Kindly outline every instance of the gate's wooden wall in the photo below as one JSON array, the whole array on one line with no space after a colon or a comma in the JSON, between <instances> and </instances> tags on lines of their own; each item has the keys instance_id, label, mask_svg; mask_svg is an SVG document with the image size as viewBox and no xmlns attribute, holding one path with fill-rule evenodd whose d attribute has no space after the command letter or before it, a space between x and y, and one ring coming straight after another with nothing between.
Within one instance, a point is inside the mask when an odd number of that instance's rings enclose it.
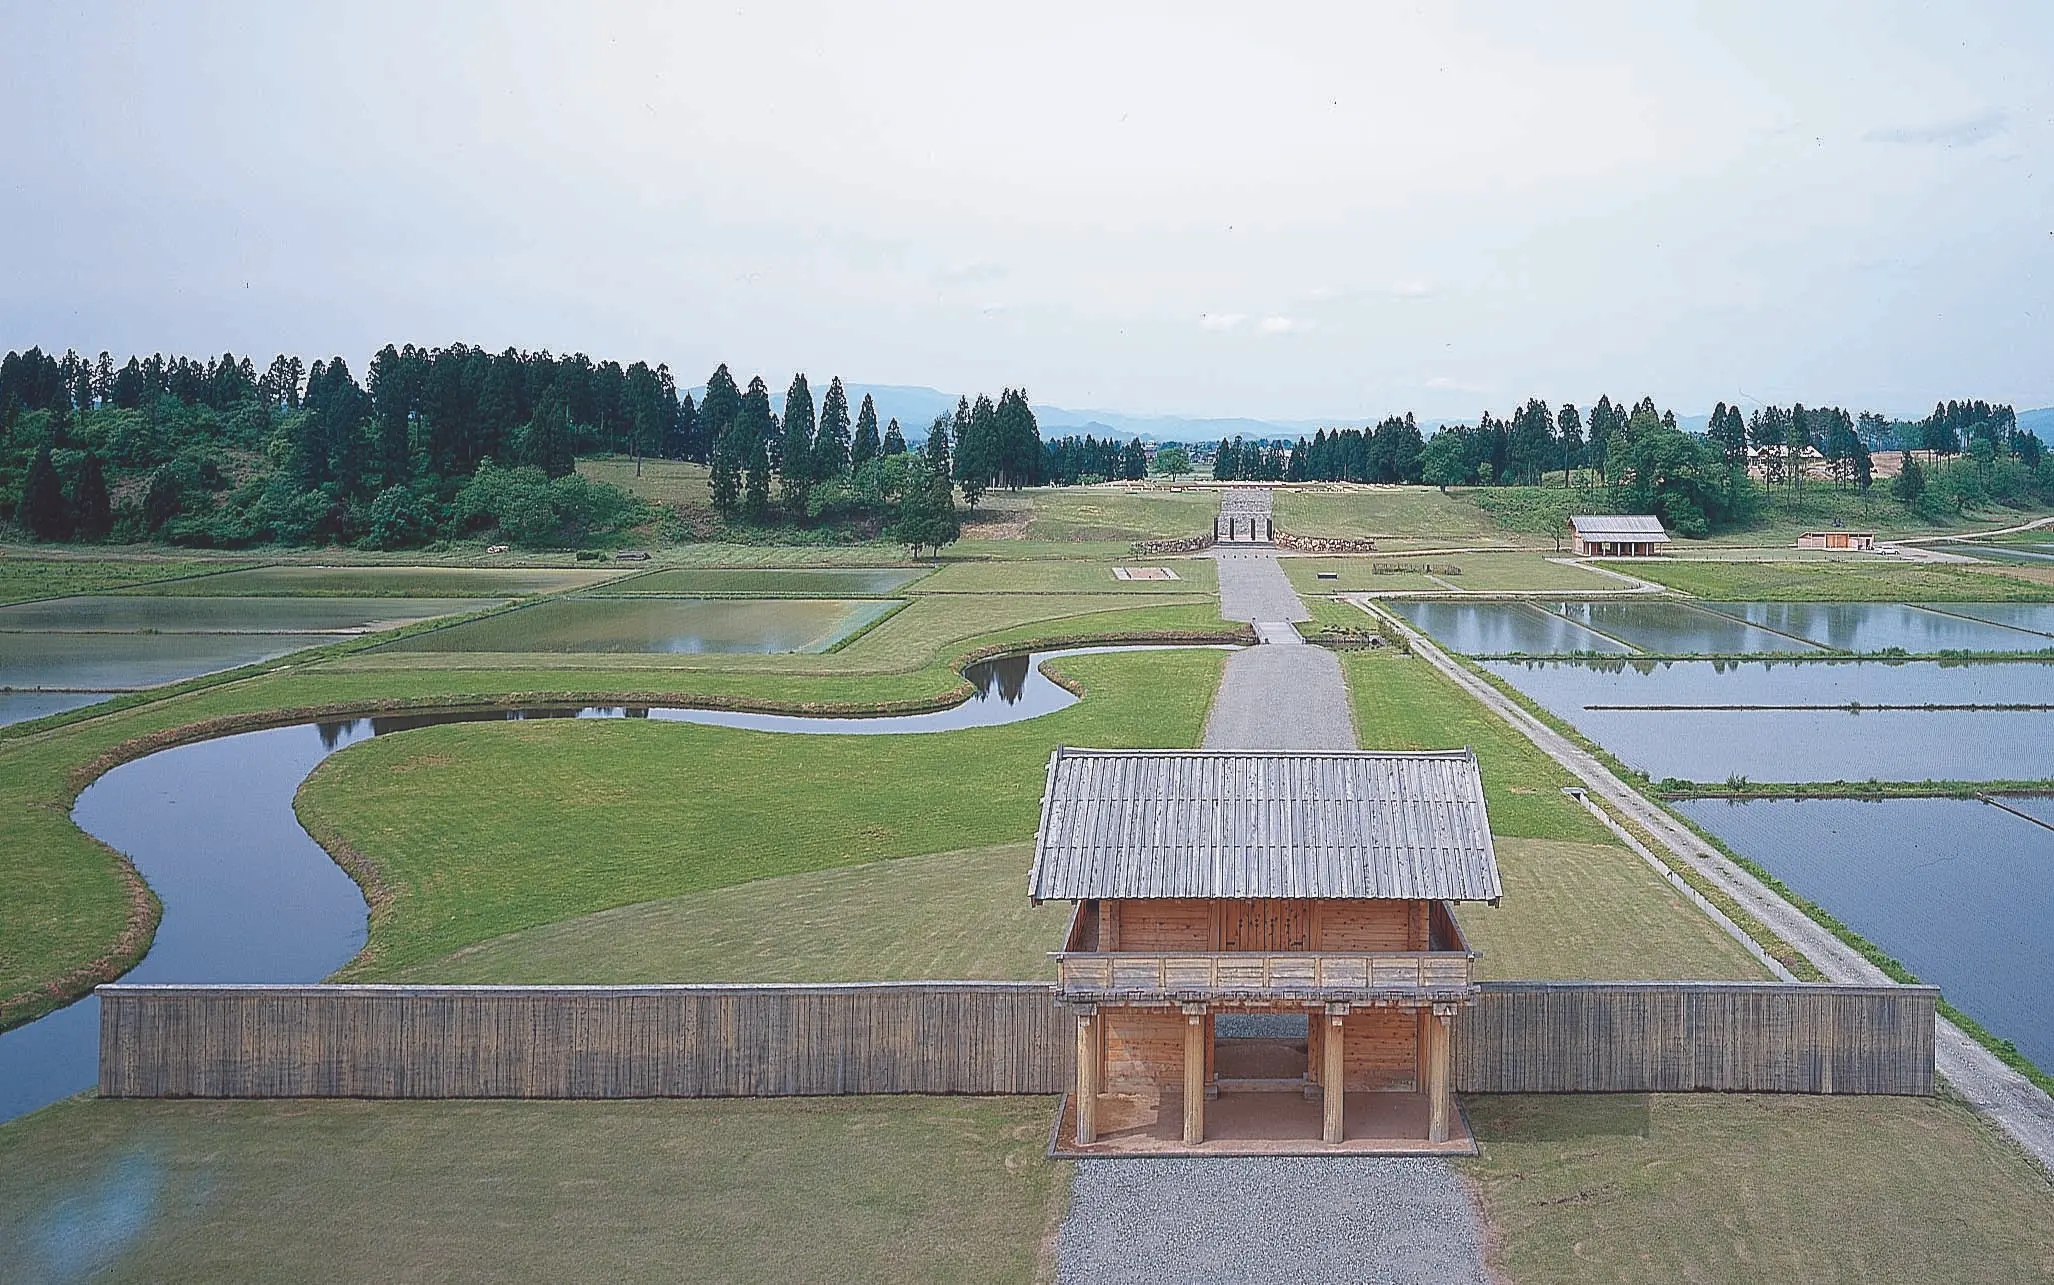
<instances>
[{"instance_id":1,"label":"gate's wooden wall","mask_svg":"<svg viewBox=\"0 0 2054 1285\"><path fill-rule=\"evenodd\" d=\"M1073 1074L1075 1027L1042 983L919 982L775 986L509 987L367 986L103 986L100 1092L112 1097L621 1098L917 1093L1048 1094L1068 1090ZM1462 1093L1689 1091L1922 1094L1933 1092L1935 991L1928 987L1854 987L1747 983L1485 983L1478 1003L1456 1018L1455 1085Z\"/></svg>"}]
</instances>

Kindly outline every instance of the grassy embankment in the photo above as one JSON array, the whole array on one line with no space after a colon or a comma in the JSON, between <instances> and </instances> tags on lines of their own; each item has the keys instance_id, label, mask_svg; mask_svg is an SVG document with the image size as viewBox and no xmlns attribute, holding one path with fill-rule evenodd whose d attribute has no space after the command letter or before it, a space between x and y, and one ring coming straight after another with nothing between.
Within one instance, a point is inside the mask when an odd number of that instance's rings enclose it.
<instances>
[{"instance_id":1,"label":"grassy embankment","mask_svg":"<svg viewBox=\"0 0 2054 1285\"><path fill-rule=\"evenodd\" d=\"M1040 1254L1065 1205L1068 1168L1043 1160L1051 1103L1043 1098L873 1098L608 1102L69 1102L0 1128L0 1279L135 1281L645 1280L650 1281L1026 1281L1047 1275Z\"/></svg>"},{"instance_id":2,"label":"grassy embankment","mask_svg":"<svg viewBox=\"0 0 2054 1285\"><path fill-rule=\"evenodd\" d=\"M562 721L446 725L364 742L327 759L303 786L296 806L311 832L334 850L347 846L391 894L373 913L370 943L346 974L364 980L512 932L614 907L787 875L1032 837L1048 754L1058 745L1195 746L1225 655L1214 650L1073 657L1061 665L1090 695L1065 710L1026 722L943 734L804 736L660 722L601 723ZM606 930L633 926L609 919L592 925L604 951Z\"/></svg>"},{"instance_id":3,"label":"grassy embankment","mask_svg":"<svg viewBox=\"0 0 2054 1285\"><path fill-rule=\"evenodd\" d=\"M202 577L248 565L247 561L234 562L155 556L114 557L55 552L49 549L0 549L0 605L69 595L105 593L153 581L177 579L181 584L198 584L190 577Z\"/></svg>"},{"instance_id":4,"label":"grassy embankment","mask_svg":"<svg viewBox=\"0 0 2054 1285\"><path fill-rule=\"evenodd\" d=\"M1559 592L1569 595L1584 593L1615 593L1632 587L1625 581L1581 565L1552 561L1553 555L1542 552L1491 552L1430 555L1356 555L1345 557L1297 557L1280 560L1293 587L1303 596L1340 593L1380 593L1471 594Z\"/></svg>"},{"instance_id":5,"label":"grassy embankment","mask_svg":"<svg viewBox=\"0 0 2054 1285\"><path fill-rule=\"evenodd\" d=\"M1277 529L1298 536L1377 540L1380 550L1391 551L1432 548L1553 547L1541 535L1510 532L1461 490L1444 492L1432 487L1364 486L1325 486L1311 490L1278 489L1272 505Z\"/></svg>"}]
</instances>

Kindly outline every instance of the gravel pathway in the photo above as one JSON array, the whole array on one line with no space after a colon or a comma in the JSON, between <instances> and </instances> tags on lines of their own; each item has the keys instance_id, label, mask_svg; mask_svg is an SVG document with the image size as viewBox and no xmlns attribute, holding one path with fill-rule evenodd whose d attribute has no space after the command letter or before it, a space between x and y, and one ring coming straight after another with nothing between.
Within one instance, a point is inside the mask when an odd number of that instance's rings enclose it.
<instances>
[{"instance_id":1,"label":"gravel pathway","mask_svg":"<svg viewBox=\"0 0 2054 1285\"><path fill-rule=\"evenodd\" d=\"M1346 1158L1153 1159L1080 1162L1057 1252L1058 1280L1065 1282L1275 1282L1279 1285L1386 1283L1465 1285L1485 1281L1479 1220L1468 1193L1444 1160Z\"/></svg>"},{"instance_id":2,"label":"gravel pathway","mask_svg":"<svg viewBox=\"0 0 2054 1285\"><path fill-rule=\"evenodd\" d=\"M1305 645L1261 646L1242 649L1230 657L1208 719L1204 741L1206 749L1291 750L1354 749L1356 742L1345 686L1336 654L1325 648Z\"/></svg>"},{"instance_id":3,"label":"gravel pathway","mask_svg":"<svg viewBox=\"0 0 2054 1285\"><path fill-rule=\"evenodd\" d=\"M1245 622L1295 622L1311 619L1309 614L1285 577L1275 556L1271 553L1235 552L1223 547L1216 547L1214 557L1217 564L1222 602L1222 614L1226 619Z\"/></svg>"},{"instance_id":4,"label":"gravel pathway","mask_svg":"<svg viewBox=\"0 0 2054 1285\"><path fill-rule=\"evenodd\" d=\"M1440 1159L1254 1157L1227 1159L1174 1158L1079 1161L1057 1247L1058 1280L1077 1284L1179 1282L1276 1282L1280 1285L1384 1285L1479 1285L1486 1281L1480 1211L1450 1165ZM1203 741L1208 749L1353 749L1357 744L1338 658L1325 648L1306 646L1293 629L1283 645L1261 645L1236 652L1228 662ZM1228 618L1268 624L1308 618L1272 555L1222 553L1218 555L1224 611ZM1261 1019L1243 1019L1255 1030L1268 1028Z\"/></svg>"}]
</instances>

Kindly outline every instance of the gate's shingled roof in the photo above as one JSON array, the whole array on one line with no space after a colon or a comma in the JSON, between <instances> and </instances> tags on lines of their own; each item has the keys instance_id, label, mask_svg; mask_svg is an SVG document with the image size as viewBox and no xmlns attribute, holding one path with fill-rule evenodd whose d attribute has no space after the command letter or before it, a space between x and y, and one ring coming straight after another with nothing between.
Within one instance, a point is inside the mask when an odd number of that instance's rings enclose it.
<instances>
[{"instance_id":1,"label":"gate's shingled roof","mask_svg":"<svg viewBox=\"0 0 2054 1285\"><path fill-rule=\"evenodd\" d=\"M1375 898L1497 901L1502 894L1478 767L1473 752L1302 752L1110 751L1065 748L1052 755L1029 890L1034 901L1103 898Z\"/></svg>"}]
</instances>

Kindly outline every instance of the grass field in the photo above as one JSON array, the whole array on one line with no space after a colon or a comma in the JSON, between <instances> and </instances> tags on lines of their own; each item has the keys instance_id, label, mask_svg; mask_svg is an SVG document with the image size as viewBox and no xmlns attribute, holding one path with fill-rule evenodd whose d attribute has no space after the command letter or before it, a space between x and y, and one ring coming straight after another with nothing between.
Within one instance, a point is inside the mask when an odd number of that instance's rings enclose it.
<instances>
[{"instance_id":1,"label":"grass field","mask_svg":"<svg viewBox=\"0 0 2054 1285\"><path fill-rule=\"evenodd\" d=\"M167 592L195 592L203 581L191 579L249 564L226 561L122 558L99 556L43 556L9 549L0 558L0 604L79 594L91 594L164 580L177 581L177 588L166 588Z\"/></svg>"},{"instance_id":2,"label":"grass field","mask_svg":"<svg viewBox=\"0 0 2054 1285\"><path fill-rule=\"evenodd\" d=\"M1495 834L1611 846L1612 836L1573 801L1560 793L1561 787L1576 784L1576 779L1511 727L1418 658L1379 650L1342 653L1342 668L1349 687L1360 745L1366 749L1421 750L1469 747L1477 754Z\"/></svg>"},{"instance_id":3,"label":"grass field","mask_svg":"<svg viewBox=\"0 0 2054 1285\"><path fill-rule=\"evenodd\" d=\"M396 895L373 915L366 953L348 972L404 967L515 931L603 909L782 875L1032 837L1048 755L1057 745L1188 746L1198 743L1225 653L1200 651L1073 657L1062 668L1087 689L1086 699L1057 713L1011 725L949 733L882 736L804 736L670 723L558 721L440 726L363 742L325 760L303 786L296 805L310 832L332 849L343 842L374 864Z\"/></svg>"},{"instance_id":4,"label":"grass field","mask_svg":"<svg viewBox=\"0 0 2054 1285\"><path fill-rule=\"evenodd\" d=\"M891 568L756 568L744 567L667 569L606 585L601 592L610 595L837 597L888 595L929 573L930 568L919 566Z\"/></svg>"},{"instance_id":5,"label":"grass field","mask_svg":"<svg viewBox=\"0 0 2054 1285\"><path fill-rule=\"evenodd\" d=\"M1477 975L1484 980L1771 980L1755 958L1630 851L1621 846L1499 836L1495 842L1505 894L1500 906L1458 906L1458 919L1472 947L1482 952Z\"/></svg>"},{"instance_id":6,"label":"grass field","mask_svg":"<svg viewBox=\"0 0 2054 1285\"><path fill-rule=\"evenodd\" d=\"M1124 596L1213 594L1217 592L1217 564L1202 558L1167 559L1133 556L1112 561L1053 560L951 563L910 588L916 594L950 594L977 593L1113 595ZM1112 573L1115 567L1164 567L1178 575L1178 580L1117 580Z\"/></svg>"},{"instance_id":7,"label":"grass field","mask_svg":"<svg viewBox=\"0 0 2054 1285\"><path fill-rule=\"evenodd\" d=\"M0 1279L11 1281L694 1281L1030 1282L1043 1274L1042 1249L1064 1205L1069 1169L1042 1159L1053 1103L1043 1098L877 1098L606 1102L68 1102L0 1128Z\"/></svg>"},{"instance_id":8,"label":"grass field","mask_svg":"<svg viewBox=\"0 0 2054 1285\"><path fill-rule=\"evenodd\" d=\"M517 597L594 586L629 573L630 568L618 565L591 569L514 567L269 565L193 579L144 585L129 592L154 595L279 597Z\"/></svg>"},{"instance_id":9,"label":"grass field","mask_svg":"<svg viewBox=\"0 0 2054 1285\"><path fill-rule=\"evenodd\" d=\"M1987 1125L1953 1101L1875 1097L1709 1095L1470 1097L1463 1102L1484 1154L1456 1164L1478 1184L1491 1223L1490 1258L1501 1277L1525 1285L1582 1285L1586 1282L2017 1282L2054 1279L2054 1239L2046 1233L2054 1194Z\"/></svg>"},{"instance_id":10,"label":"grass field","mask_svg":"<svg viewBox=\"0 0 2054 1285\"><path fill-rule=\"evenodd\" d=\"M1274 497L1274 518L1278 528L1295 535L1334 538L1376 538L1437 541L1454 544L1533 544L1537 538L1509 536L1496 521L1461 491L1445 493L1433 487L1355 486L1313 490L1280 489Z\"/></svg>"},{"instance_id":11,"label":"grass field","mask_svg":"<svg viewBox=\"0 0 2054 1285\"><path fill-rule=\"evenodd\" d=\"M1704 562L1657 559L1602 564L1703 598L1718 601L1863 601L1886 602L1955 601L2036 601L2054 599L2054 584L2039 583L2004 569L1948 564L1915 564L1894 560L1846 561Z\"/></svg>"},{"instance_id":12,"label":"grass field","mask_svg":"<svg viewBox=\"0 0 2054 1285\"><path fill-rule=\"evenodd\" d=\"M643 459L639 466L629 457L583 458L576 465L578 474L588 479L617 486L648 502L689 510L711 510L710 470L706 465L680 461Z\"/></svg>"},{"instance_id":13,"label":"grass field","mask_svg":"<svg viewBox=\"0 0 2054 1285\"><path fill-rule=\"evenodd\" d=\"M1324 593L1418 591L1434 593L1555 592L1616 591L1627 587L1624 582L1584 566L1550 561L1552 555L1538 551L1450 554L1425 557L1398 555L1367 555L1343 557L1293 557L1279 560L1288 578L1301 595ZM1378 566L1406 567L1404 571L1377 573ZM1430 566L1441 581L1431 580L1419 568ZM1322 573L1334 575L1334 580L1319 579Z\"/></svg>"},{"instance_id":14,"label":"grass field","mask_svg":"<svg viewBox=\"0 0 2054 1285\"><path fill-rule=\"evenodd\" d=\"M1047 952L1060 948L1071 907L1050 902L1035 908L1024 895L1033 845L1018 843L776 877L697 894L645 902L530 928L375 978L382 981L465 983L581 983L890 981L939 978L1029 980L1053 976Z\"/></svg>"},{"instance_id":15,"label":"grass field","mask_svg":"<svg viewBox=\"0 0 2054 1285\"><path fill-rule=\"evenodd\" d=\"M1200 535L1210 531L1219 505L1219 490L1172 491L1167 489L1131 490L1117 483L1094 486L1038 489L1033 492L1033 513L1026 526L1026 538L1033 541L1136 541Z\"/></svg>"}]
</instances>

